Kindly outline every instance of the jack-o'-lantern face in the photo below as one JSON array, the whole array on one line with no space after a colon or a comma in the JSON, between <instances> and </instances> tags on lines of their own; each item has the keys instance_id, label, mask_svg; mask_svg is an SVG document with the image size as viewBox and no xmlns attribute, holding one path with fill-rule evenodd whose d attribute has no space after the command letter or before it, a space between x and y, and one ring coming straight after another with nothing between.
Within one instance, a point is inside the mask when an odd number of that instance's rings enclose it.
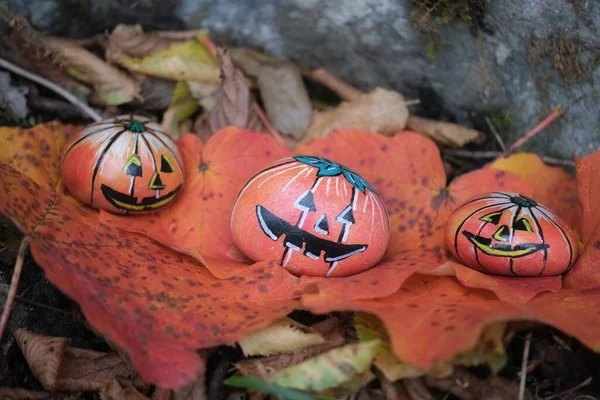
<instances>
[{"instance_id":1,"label":"jack-o'-lantern face","mask_svg":"<svg viewBox=\"0 0 600 400\"><path fill-rule=\"evenodd\" d=\"M136 213L156 210L172 202L182 188L183 180L183 169L180 161L181 157L174 142L160 130L160 126L142 117L128 117L124 116L90 125L67 145L64 152L61 169L64 184L74 196L89 206L115 213Z\"/></svg>"},{"instance_id":2,"label":"jack-o'-lantern face","mask_svg":"<svg viewBox=\"0 0 600 400\"><path fill-rule=\"evenodd\" d=\"M487 197L476 199L462 206L451 215L447 227L447 242L451 251L466 265L478 270L494 274L526 276L557 275L566 272L573 264L576 258L577 252L575 235L553 212L528 197L512 193L496 192Z\"/></svg>"},{"instance_id":3,"label":"jack-o'-lantern face","mask_svg":"<svg viewBox=\"0 0 600 400\"><path fill-rule=\"evenodd\" d=\"M234 240L243 253L254 260L272 259L296 275L343 276L358 273L375 265L385 252L390 234L387 210L372 186L357 174L334 162L322 158L309 156L299 156L278 161L254 176L242 189L234 206L231 223Z\"/></svg>"}]
</instances>

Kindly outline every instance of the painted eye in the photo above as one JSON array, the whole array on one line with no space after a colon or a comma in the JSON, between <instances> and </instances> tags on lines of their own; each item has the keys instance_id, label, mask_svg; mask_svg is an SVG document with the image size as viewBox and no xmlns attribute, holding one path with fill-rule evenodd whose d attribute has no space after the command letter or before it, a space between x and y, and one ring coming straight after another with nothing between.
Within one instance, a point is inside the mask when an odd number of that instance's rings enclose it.
<instances>
[{"instance_id":1,"label":"painted eye","mask_svg":"<svg viewBox=\"0 0 600 400\"><path fill-rule=\"evenodd\" d=\"M502 213L501 211L499 212L495 212L487 214L480 218L480 220L491 223L495 225L497 225L499 222L501 218Z\"/></svg>"},{"instance_id":2,"label":"painted eye","mask_svg":"<svg viewBox=\"0 0 600 400\"><path fill-rule=\"evenodd\" d=\"M325 214L323 214L317 221L315 224L314 228L316 232L323 234L329 234L328 220Z\"/></svg>"},{"instance_id":3,"label":"painted eye","mask_svg":"<svg viewBox=\"0 0 600 400\"><path fill-rule=\"evenodd\" d=\"M166 156L165 155L161 155L161 167L160 171L164 173L170 173L174 172L175 169L173 164L171 160Z\"/></svg>"},{"instance_id":4,"label":"painted eye","mask_svg":"<svg viewBox=\"0 0 600 400\"><path fill-rule=\"evenodd\" d=\"M316 208L314 200L314 196L312 192L308 191L304 193L296 200L294 204L295 208L305 211L309 211L314 212L316 211Z\"/></svg>"},{"instance_id":5,"label":"painted eye","mask_svg":"<svg viewBox=\"0 0 600 400\"><path fill-rule=\"evenodd\" d=\"M520 230L529 232L533 232L533 230L528 220L524 218L521 218L514 223L513 226L515 230Z\"/></svg>"},{"instance_id":6,"label":"painted eye","mask_svg":"<svg viewBox=\"0 0 600 400\"><path fill-rule=\"evenodd\" d=\"M142 176L142 170L141 161L138 155L137 154L133 154L129 159L126 164L124 168L126 174L128 175L137 177Z\"/></svg>"},{"instance_id":7,"label":"painted eye","mask_svg":"<svg viewBox=\"0 0 600 400\"><path fill-rule=\"evenodd\" d=\"M337 221L345 225L351 225L355 223L355 220L353 214L353 210L351 205L349 205L336 217L336 221Z\"/></svg>"}]
</instances>

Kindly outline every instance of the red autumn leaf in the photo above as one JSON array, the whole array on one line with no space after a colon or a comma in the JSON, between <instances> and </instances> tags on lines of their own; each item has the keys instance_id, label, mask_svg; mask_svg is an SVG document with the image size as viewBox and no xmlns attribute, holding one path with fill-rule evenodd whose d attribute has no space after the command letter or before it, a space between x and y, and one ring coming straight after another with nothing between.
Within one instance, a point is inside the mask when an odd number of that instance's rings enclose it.
<instances>
[{"instance_id":1,"label":"red autumn leaf","mask_svg":"<svg viewBox=\"0 0 600 400\"><path fill-rule=\"evenodd\" d=\"M559 276L549 276L532 278L528 277L495 276L482 273L473 269L466 267L461 264L453 263L453 267L456 274L457 280L467 287L485 289L493 291L500 300L509 303L526 303L540 293L547 291L556 292L560 290L562 285L562 278Z\"/></svg>"},{"instance_id":2,"label":"red autumn leaf","mask_svg":"<svg viewBox=\"0 0 600 400\"><path fill-rule=\"evenodd\" d=\"M217 279L194 259L162 246L147 236L118 230L99 223L99 213L84 206L66 193L59 181L60 151L65 142L65 132L73 129L55 124L49 124L22 131L16 128L2 128L1 135L3 142L0 151L0 211L11 218L20 229L32 238L31 251L35 260L44 270L48 279L66 294L78 302L91 324L130 354L136 367L144 379L167 388L175 387L193 380L203 364L195 349L234 342L250 331L288 313L299 304L292 298L300 296L298 280L273 263L265 262L247 266L237 274L225 280Z\"/></svg>"},{"instance_id":3,"label":"red autumn leaf","mask_svg":"<svg viewBox=\"0 0 600 400\"><path fill-rule=\"evenodd\" d=\"M303 298L304 305L311 306L338 300L383 297L394 293L410 275L418 271L434 272L449 261L446 253L443 234L448 217L454 209L475 196L494 190L507 190L531 194L532 190L528 184L513 174L498 170L484 169L457 178L447 188L445 175L438 149L434 142L415 133L406 131L389 138L369 133L350 130L340 130L296 150L296 154L310 154L332 159L356 171L373 185L384 200L389 211L392 230L388 252L382 261L374 268L348 278L302 278L309 285ZM446 273L454 273L450 265Z\"/></svg>"},{"instance_id":4,"label":"red autumn leaf","mask_svg":"<svg viewBox=\"0 0 600 400\"><path fill-rule=\"evenodd\" d=\"M526 304L512 304L501 301L489 291L466 288L453 278L415 275L408 279L400 290L388 297L376 299L350 300L346 299L338 303L323 303L310 307L313 312L323 313L338 310L358 310L376 314L384 323L390 336L393 351L403 362L425 368L429 368L439 361L445 361L476 344L484 326L495 321L514 320L535 320L548 323L577 338L592 348L600 350L600 336L599 327L595 319L589 316L600 314L600 288L584 292L563 290L557 293L542 294Z\"/></svg>"},{"instance_id":5,"label":"red autumn leaf","mask_svg":"<svg viewBox=\"0 0 600 400\"><path fill-rule=\"evenodd\" d=\"M107 225L123 230L142 233L169 247L198 259L218 278L227 278L247 267L247 261L234 249L230 228L231 210L237 194L249 178L269 162L289 155L289 149L277 145L272 137L264 134L241 130L233 126L217 132L205 146L196 135L187 135L180 140L178 144L183 157L186 183L184 189L175 203L164 209L148 215L140 215L133 218L101 212L100 220Z\"/></svg>"},{"instance_id":6,"label":"red autumn leaf","mask_svg":"<svg viewBox=\"0 0 600 400\"><path fill-rule=\"evenodd\" d=\"M600 185L598 185L598 177L600 173L600 150L586 157L576 159L578 189L581 212L581 238L583 245L583 251L580 250L580 256L571 271L565 278L565 287L582 289L600 287L600 271L598 267L600 260L600 213L598 207L600 200Z\"/></svg>"}]
</instances>

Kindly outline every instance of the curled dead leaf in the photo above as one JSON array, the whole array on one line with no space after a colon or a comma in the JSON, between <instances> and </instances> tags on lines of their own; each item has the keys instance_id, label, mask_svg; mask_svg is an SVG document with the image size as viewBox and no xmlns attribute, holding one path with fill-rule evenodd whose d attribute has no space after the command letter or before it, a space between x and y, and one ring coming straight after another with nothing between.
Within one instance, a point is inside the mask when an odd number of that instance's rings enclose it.
<instances>
[{"instance_id":1,"label":"curled dead leaf","mask_svg":"<svg viewBox=\"0 0 600 400\"><path fill-rule=\"evenodd\" d=\"M183 42L181 40L165 37L158 32L152 32L144 33L141 25L133 25L119 24L111 32L105 54L106 59L111 63L120 64L131 58L136 58L148 56L162 50L166 50L174 44Z\"/></svg>"},{"instance_id":2,"label":"curled dead leaf","mask_svg":"<svg viewBox=\"0 0 600 400\"><path fill-rule=\"evenodd\" d=\"M158 388L152 393L152 400L205 400L207 396L205 377L205 372L203 369L198 375L196 380L192 381L192 382L177 389L171 390L166 390Z\"/></svg>"},{"instance_id":3,"label":"curled dead leaf","mask_svg":"<svg viewBox=\"0 0 600 400\"><path fill-rule=\"evenodd\" d=\"M274 128L283 133L291 135L296 139L301 139L308 127L311 120L312 106L299 69L292 63L274 59L252 50L243 48L231 49L231 56L235 63L249 76L256 79L267 114Z\"/></svg>"},{"instance_id":4,"label":"curled dead leaf","mask_svg":"<svg viewBox=\"0 0 600 400\"><path fill-rule=\"evenodd\" d=\"M86 97L92 93L91 89L70 76L52 51L45 47L41 48L35 47L35 44L30 43L31 39L24 37L24 30L12 29L10 37L4 36L0 36L0 46L2 50L2 56L25 69L35 72L48 79L58 84L73 94L79 94ZM42 35L30 26L26 20L22 22L28 26L27 30L35 32L36 35ZM39 46L44 46L43 42L38 40L36 44Z\"/></svg>"},{"instance_id":5,"label":"curled dead leaf","mask_svg":"<svg viewBox=\"0 0 600 400\"><path fill-rule=\"evenodd\" d=\"M261 130L263 126L258 117L253 107L254 101L245 77L242 72L235 68L228 50L219 47L217 54L220 64L222 79L223 79L221 89L214 95L216 104L208 113L208 123L211 133L232 125L242 129L255 130Z\"/></svg>"},{"instance_id":6,"label":"curled dead leaf","mask_svg":"<svg viewBox=\"0 0 600 400\"><path fill-rule=\"evenodd\" d=\"M430 376L426 378L427 385L436 389L451 393L455 396L462 400L474 400L478 399L501 400L510 400L518 398L518 383L496 376L491 376L486 379L480 379L471 374L466 370L457 368L450 377L438 378ZM530 393L525 392L524 399L529 400L533 398Z\"/></svg>"},{"instance_id":7,"label":"curled dead leaf","mask_svg":"<svg viewBox=\"0 0 600 400\"><path fill-rule=\"evenodd\" d=\"M0 387L0 399L5 400L32 400L47 399L51 397L54 399L56 396L48 392L42 392L26 390L26 389L6 387ZM67 398L74 398L76 397L70 396Z\"/></svg>"},{"instance_id":8,"label":"curled dead leaf","mask_svg":"<svg viewBox=\"0 0 600 400\"><path fill-rule=\"evenodd\" d=\"M480 132L457 124L441 121L433 120L412 115L410 115L407 120L406 127L408 129L424 135L435 141L436 143L451 147L462 147L467 144L473 142L480 142L486 137Z\"/></svg>"},{"instance_id":9,"label":"curled dead leaf","mask_svg":"<svg viewBox=\"0 0 600 400\"><path fill-rule=\"evenodd\" d=\"M116 381L112 381L107 384L99 391L100 397L103 400L148 400L148 398L139 392L134 388L130 387L124 388Z\"/></svg>"},{"instance_id":10,"label":"curled dead leaf","mask_svg":"<svg viewBox=\"0 0 600 400\"><path fill-rule=\"evenodd\" d=\"M15 338L25 357L35 377L39 379L46 390L53 391L72 391L76 392L98 390L108 383L116 379L126 382L130 381L131 371L116 353L103 353L90 350L66 346L68 338L52 337L34 334L24 329L18 329L15 333Z\"/></svg>"},{"instance_id":11,"label":"curled dead leaf","mask_svg":"<svg viewBox=\"0 0 600 400\"><path fill-rule=\"evenodd\" d=\"M134 98L141 99L140 90L139 86L133 78L121 71L105 62L87 50L77 45L66 39L54 37L44 37L43 42L56 53L71 75L84 82L91 84L94 88L100 99L108 105L119 105L132 101Z\"/></svg>"},{"instance_id":12,"label":"curled dead leaf","mask_svg":"<svg viewBox=\"0 0 600 400\"><path fill-rule=\"evenodd\" d=\"M245 356L264 355L270 355L284 353L294 353L307 347L324 343L325 341L324 337L313 329L303 325L289 318L283 318L273 322L268 326L255 331L251 332L244 338L238 342Z\"/></svg>"},{"instance_id":13,"label":"curled dead leaf","mask_svg":"<svg viewBox=\"0 0 600 400\"><path fill-rule=\"evenodd\" d=\"M331 131L335 129L349 128L379 133L384 135L389 136L404 130L409 114L405 101L402 95L397 92L376 87L372 92L365 94L350 102L344 102L334 110L322 114L309 128L304 139L309 140L325 136Z\"/></svg>"}]
</instances>

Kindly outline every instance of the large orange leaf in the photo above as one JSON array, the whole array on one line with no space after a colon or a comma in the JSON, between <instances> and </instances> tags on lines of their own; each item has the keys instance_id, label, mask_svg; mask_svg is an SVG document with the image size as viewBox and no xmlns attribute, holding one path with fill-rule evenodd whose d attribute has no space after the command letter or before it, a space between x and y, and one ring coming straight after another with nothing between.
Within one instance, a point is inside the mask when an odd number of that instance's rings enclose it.
<instances>
[{"instance_id":1,"label":"large orange leaf","mask_svg":"<svg viewBox=\"0 0 600 400\"><path fill-rule=\"evenodd\" d=\"M581 238L583 245L583 249L576 263L565 279L565 287L584 289L600 287L600 210L598 206L600 202L600 186L597 181L600 174L600 150L586 157L576 159L578 189L580 205L582 214L581 233Z\"/></svg>"},{"instance_id":2,"label":"large orange leaf","mask_svg":"<svg viewBox=\"0 0 600 400\"><path fill-rule=\"evenodd\" d=\"M461 176L446 187L446 178L438 148L433 141L415 133L406 131L390 137L352 130L340 130L297 149L297 154L311 154L333 159L356 171L371 183L382 197L389 211L392 230L388 251L383 260L374 268L348 278L302 278L307 285L303 300L304 304L309 306L336 300L384 297L396 292L407 278L417 271L433 273L445 273L440 267L449 261L444 242L444 230L448 216L454 209L473 197L495 190L509 190L531 195L533 190L525 181L513 174L503 171L484 169ZM453 273L451 266L446 273ZM502 286L496 286L496 290L502 290Z\"/></svg>"},{"instance_id":3,"label":"large orange leaf","mask_svg":"<svg viewBox=\"0 0 600 400\"><path fill-rule=\"evenodd\" d=\"M273 263L265 262L247 266L237 274L220 281L194 259L163 246L146 236L118 230L100 223L99 213L84 206L65 193L59 179L60 150L65 141L65 131L72 129L53 124L22 131L5 128L0 129L1 144L0 149L0 211L10 217L20 229L32 238L31 249L34 259L44 270L47 276L59 289L79 303L84 313L93 326L131 354L136 367L145 379L165 387L175 387L194 380L203 363L195 349L235 342L250 330L266 325L272 320L286 314L299 304L293 298L301 296L297 279Z\"/></svg>"},{"instance_id":4,"label":"large orange leaf","mask_svg":"<svg viewBox=\"0 0 600 400\"><path fill-rule=\"evenodd\" d=\"M462 286L455 278L418 275L411 276L399 291L387 297L376 299L348 300L337 303L323 303L311 307L312 311L321 313L347 309L364 311L377 315L384 323L390 336L393 351L403 362L425 368L430 368L438 362L445 361L476 344L485 325L496 321L519 320L535 320L548 323L577 338L593 349L600 350L600 326L595 319L589 316L600 314L600 288L584 292L563 290L557 293L542 294L526 304L505 303L486 290L478 290Z\"/></svg>"},{"instance_id":5,"label":"large orange leaf","mask_svg":"<svg viewBox=\"0 0 600 400\"><path fill-rule=\"evenodd\" d=\"M242 130L235 127L230 127L217 132L205 146L196 135L186 135L178 143L184 162L186 185L175 203L164 209L148 215L144 215L133 218L101 212L101 221L115 228L145 234L165 245L198 259L218 278L227 278L247 267L247 263L233 248L233 241L230 229L230 219L233 204L238 193L249 178L269 162L289 155L289 149L278 145L272 137L266 134Z\"/></svg>"}]
</instances>

